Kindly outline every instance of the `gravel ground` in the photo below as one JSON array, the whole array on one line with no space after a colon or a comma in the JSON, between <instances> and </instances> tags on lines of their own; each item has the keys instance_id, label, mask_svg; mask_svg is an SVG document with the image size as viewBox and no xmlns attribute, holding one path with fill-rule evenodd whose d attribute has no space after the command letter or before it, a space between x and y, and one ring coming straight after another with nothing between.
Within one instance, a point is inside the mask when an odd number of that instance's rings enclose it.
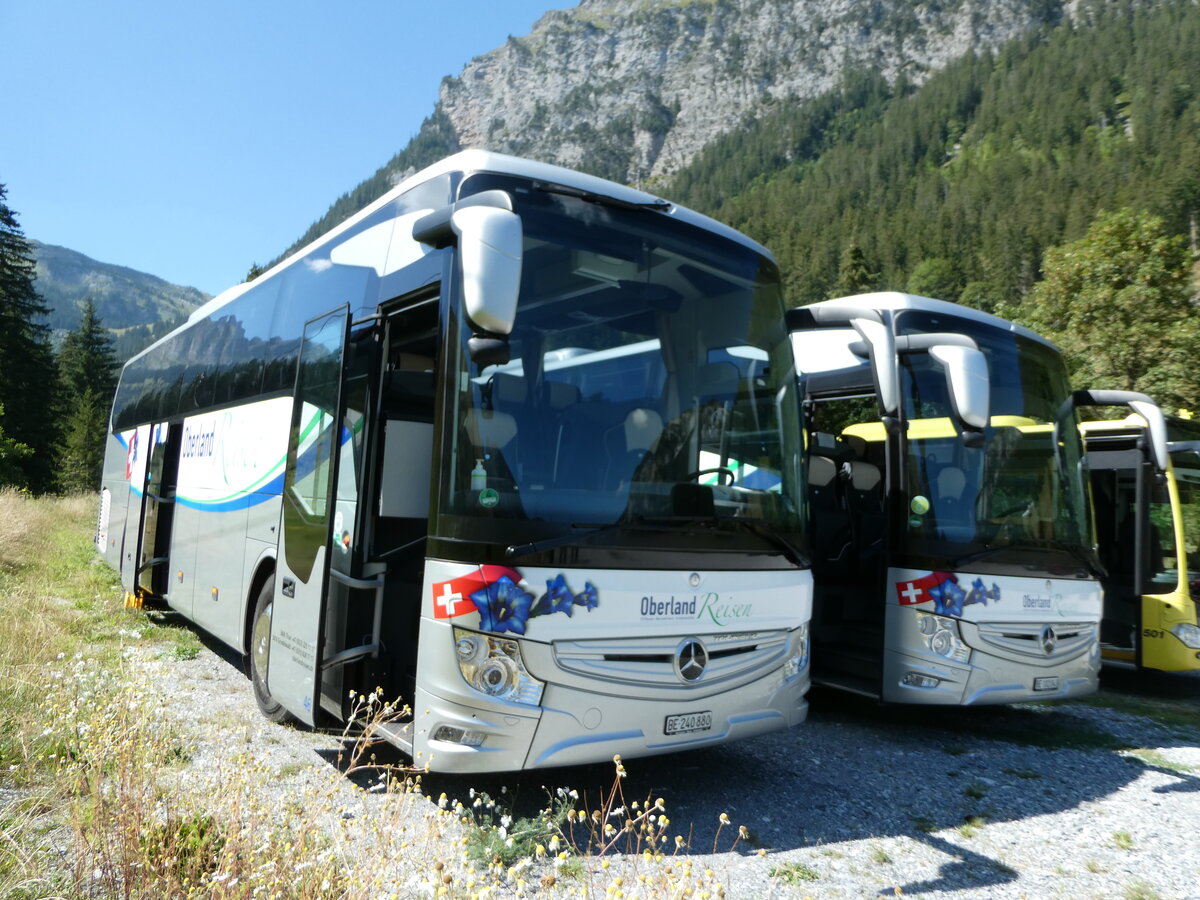
<instances>
[{"instance_id":1,"label":"gravel ground","mask_svg":"<svg viewBox=\"0 0 1200 900\"><path fill-rule=\"evenodd\" d=\"M814 691L809 721L796 729L714 749L626 762L626 799L665 798L671 834L685 837L693 874L711 870L703 886L736 898L781 897L1094 898L1200 898L1200 730L1161 715L1174 709L1200 722L1200 675L1146 676L1106 671L1103 691L1092 703L958 710L888 708L835 692ZM337 770L340 737L274 725L260 718L239 659L211 643L193 660L139 652L136 668L156 685L173 720L194 747L179 782L214 790L251 756L260 775L251 779L264 804L299 804L364 863L389 870L386 880L394 897L427 895L430 860L447 854L464 833L453 817L439 814L437 797L471 803L472 789L506 800L514 815L533 815L560 786L593 801L615 781L612 764L503 776L423 776L424 796L372 792L369 781ZM545 864L524 873L528 891L556 895L590 886L589 896L601 896L619 874L630 897L638 874L661 872L636 855L610 857L607 870L594 858L551 890L538 888ZM741 824L749 834L730 850ZM686 860L675 859L673 872L686 872ZM1128 710L1156 712L1154 719Z\"/></svg>"}]
</instances>

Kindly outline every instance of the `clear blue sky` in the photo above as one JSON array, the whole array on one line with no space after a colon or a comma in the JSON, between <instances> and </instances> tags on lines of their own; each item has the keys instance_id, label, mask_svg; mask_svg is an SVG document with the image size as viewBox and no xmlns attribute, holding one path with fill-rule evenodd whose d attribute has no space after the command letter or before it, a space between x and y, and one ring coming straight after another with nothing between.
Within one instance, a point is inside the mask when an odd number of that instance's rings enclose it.
<instances>
[{"instance_id":1,"label":"clear blue sky","mask_svg":"<svg viewBox=\"0 0 1200 900\"><path fill-rule=\"evenodd\" d=\"M243 279L252 262L266 263L294 241L342 194L370 175L407 144L436 103L440 79L514 35L526 35L543 11L574 6L575 0L353 0L323 3L308 0L110 0L0 0L0 44L3 48L6 98L0 121L0 180L26 237L76 250L101 261L123 265L214 294Z\"/></svg>"}]
</instances>

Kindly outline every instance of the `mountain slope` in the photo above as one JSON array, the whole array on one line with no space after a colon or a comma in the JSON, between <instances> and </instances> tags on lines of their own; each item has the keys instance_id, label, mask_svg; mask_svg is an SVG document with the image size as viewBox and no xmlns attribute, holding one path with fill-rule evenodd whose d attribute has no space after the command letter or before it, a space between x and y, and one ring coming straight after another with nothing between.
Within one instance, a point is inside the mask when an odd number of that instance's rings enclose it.
<instances>
[{"instance_id":1,"label":"mountain slope","mask_svg":"<svg viewBox=\"0 0 1200 900\"><path fill-rule=\"evenodd\" d=\"M814 97L833 89L847 71L876 70L892 83L901 75L917 83L968 51L994 47L1060 13L1058 4L1037 0L950 0L938 3L913 3L908 0L868 3L851 0L693 0L689 2L645 2L641 0L583 0L576 9L546 13L528 37L510 39L506 45L469 62L460 77L443 82L439 104L462 146L480 146L586 169L624 183L670 175L713 138L779 104Z\"/></svg>"},{"instance_id":2,"label":"mountain slope","mask_svg":"<svg viewBox=\"0 0 1200 900\"><path fill-rule=\"evenodd\" d=\"M672 180L667 196L720 218L771 247L780 259L793 303L830 297L847 250L858 248L878 287L914 287L913 276L928 278L925 290L985 308L1019 302L1039 276L1045 248L1081 237L1100 211L1127 207L1161 216L1169 233L1200 244L1200 29L1200 7L1185 0L1146 6L1114 4L1094 16L1088 28L1064 25L1011 42L999 54L968 54L911 91L862 75L819 101L795 105L714 142Z\"/></svg>"},{"instance_id":3,"label":"mountain slope","mask_svg":"<svg viewBox=\"0 0 1200 900\"><path fill-rule=\"evenodd\" d=\"M921 3L899 0L584 0L575 9L547 12L530 33L469 62L458 77L444 79L435 109L411 144L368 179L342 197L292 247L298 247L361 208L411 172L461 148L480 147L565 165L625 183L656 182L678 170L709 142L783 106L821 95L838 86L848 72L878 71L887 82L919 83L968 51L1000 47L1015 36L1062 18L1070 4L1061 0L945 0Z\"/></svg>"},{"instance_id":4,"label":"mountain slope","mask_svg":"<svg viewBox=\"0 0 1200 900\"><path fill-rule=\"evenodd\" d=\"M125 267L96 261L76 251L31 240L36 264L36 288L51 311L48 324L57 332L72 330L79 324L81 302L89 297L93 300L102 323L116 335L118 355L125 358L181 322L190 312L208 299L208 295L194 288L177 286L157 277Z\"/></svg>"}]
</instances>

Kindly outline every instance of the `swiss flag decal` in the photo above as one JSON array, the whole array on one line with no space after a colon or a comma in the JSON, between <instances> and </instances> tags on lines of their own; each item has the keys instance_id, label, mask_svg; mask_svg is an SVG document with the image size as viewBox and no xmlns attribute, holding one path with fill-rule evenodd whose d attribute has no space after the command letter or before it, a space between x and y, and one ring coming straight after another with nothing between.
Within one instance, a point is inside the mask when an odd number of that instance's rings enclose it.
<instances>
[{"instance_id":1,"label":"swiss flag decal","mask_svg":"<svg viewBox=\"0 0 1200 900\"><path fill-rule=\"evenodd\" d=\"M471 594L484 589L489 584L497 582L502 576L507 576L515 583L519 583L523 577L514 569L504 566L484 565L473 571L460 577L432 584L432 593L434 617L438 619L452 618L477 611L477 606L471 599Z\"/></svg>"},{"instance_id":2,"label":"swiss flag decal","mask_svg":"<svg viewBox=\"0 0 1200 900\"><path fill-rule=\"evenodd\" d=\"M942 572L933 572L929 574L913 580L896 582L896 588L900 605L914 605L922 603L935 601L938 589L945 581L957 582L956 576L950 573Z\"/></svg>"}]
</instances>

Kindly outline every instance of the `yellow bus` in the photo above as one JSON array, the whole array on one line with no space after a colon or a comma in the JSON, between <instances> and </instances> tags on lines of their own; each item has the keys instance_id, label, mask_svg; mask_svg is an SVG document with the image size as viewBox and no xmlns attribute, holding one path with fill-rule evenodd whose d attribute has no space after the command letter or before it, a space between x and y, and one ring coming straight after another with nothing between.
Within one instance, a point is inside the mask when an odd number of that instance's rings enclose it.
<instances>
[{"instance_id":1,"label":"yellow bus","mask_svg":"<svg viewBox=\"0 0 1200 900\"><path fill-rule=\"evenodd\" d=\"M1200 671L1200 630L1196 599L1200 591L1200 423L1177 417L1166 417L1168 458L1164 469L1156 464L1147 436L1146 421L1139 415L1116 421L1086 421L1080 426L1085 438L1087 468L1093 494L1099 552L1107 573L1102 578L1105 599L1101 632L1102 658L1106 663L1165 671Z\"/></svg>"}]
</instances>

